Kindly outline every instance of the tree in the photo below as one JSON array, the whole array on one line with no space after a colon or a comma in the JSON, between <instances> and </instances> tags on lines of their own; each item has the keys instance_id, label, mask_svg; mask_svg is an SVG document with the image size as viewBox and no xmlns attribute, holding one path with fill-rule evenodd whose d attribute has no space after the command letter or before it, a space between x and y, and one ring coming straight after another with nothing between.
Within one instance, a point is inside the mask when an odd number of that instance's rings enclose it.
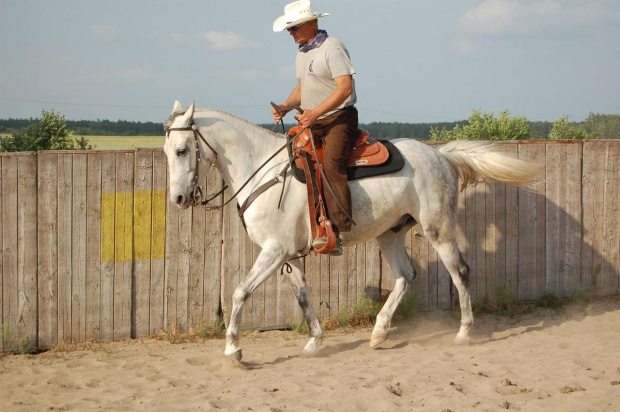
<instances>
[{"instance_id":1,"label":"tree","mask_svg":"<svg viewBox=\"0 0 620 412\"><path fill-rule=\"evenodd\" d=\"M61 115L53 111L48 112L43 110L42 115L42 119L35 121L31 118L31 124L16 132L12 136L0 140L0 151L14 152L21 151L57 150L92 149L92 147L83 136L78 139L74 139L73 132L69 131L63 115Z\"/></svg>"},{"instance_id":2,"label":"tree","mask_svg":"<svg viewBox=\"0 0 620 412\"><path fill-rule=\"evenodd\" d=\"M463 125L456 125L452 130L431 128L431 140L436 141L447 141L460 139L471 140L526 140L531 138L531 128L530 124L524 116L511 117L510 112L506 110L500 113L500 117L497 120L492 113L484 113L479 110L473 110L467 124Z\"/></svg>"},{"instance_id":3,"label":"tree","mask_svg":"<svg viewBox=\"0 0 620 412\"><path fill-rule=\"evenodd\" d=\"M608 114L598 114L590 113L587 119L580 125L586 133L595 133L599 138L606 139L616 139L620 138L620 115Z\"/></svg>"},{"instance_id":4,"label":"tree","mask_svg":"<svg viewBox=\"0 0 620 412\"><path fill-rule=\"evenodd\" d=\"M566 116L562 116L553 123L552 131L549 134L549 139L555 140L559 140L590 139L594 139L598 137L595 133L589 133L577 127L577 125L569 122Z\"/></svg>"}]
</instances>

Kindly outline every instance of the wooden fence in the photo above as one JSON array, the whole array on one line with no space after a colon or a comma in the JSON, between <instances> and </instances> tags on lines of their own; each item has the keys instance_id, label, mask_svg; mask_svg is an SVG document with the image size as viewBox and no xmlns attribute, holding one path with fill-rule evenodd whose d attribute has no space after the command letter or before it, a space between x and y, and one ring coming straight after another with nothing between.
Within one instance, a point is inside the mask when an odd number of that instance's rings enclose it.
<instances>
[{"instance_id":1,"label":"wooden fence","mask_svg":"<svg viewBox=\"0 0 620 412\"><path fill-rule=\"evenodd\" d=\"M1 178L0 183L0 321L3 333L0 351L9 351L24 343L46 348L63 342L108 341L175 331L184 332L201 325L216 323L221 309L226 317L234 287L248 271L260 250L247 238L233 206L222 211L182 210L170 206L166 198L167 176L165 156L161 150L139 149L132 151L51 151L0 155ZM480 185L460 193L458 240L471 270L472 299L479 301L503 288L520 300L537 298L547 293L567 296L576 292L597 295L620 293L620 163L620 141L502 142L504 151L546 163L546 180L525 190L501 184ZM392 277L374 242L346 249L343 257L313 256L305 259L306 275L317 314L322 318L351 307L364 295L375 298L392 287ZM410 233L407 244L418 273L413 286L419 293L418 307L422 310L453 307L450 278L435 252L414 228ZM285 276L274 275L251 296L244 311L244 327L256 328L287 324L302 317ZM220 178L213 173L205 185L210 194L221 188Z\"/></svg>"}]
</instances>

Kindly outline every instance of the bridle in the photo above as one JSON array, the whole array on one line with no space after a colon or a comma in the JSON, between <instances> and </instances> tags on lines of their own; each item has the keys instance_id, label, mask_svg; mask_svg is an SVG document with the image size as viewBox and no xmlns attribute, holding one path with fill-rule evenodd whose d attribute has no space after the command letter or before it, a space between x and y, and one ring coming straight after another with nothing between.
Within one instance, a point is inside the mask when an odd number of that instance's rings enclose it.
<instances>
[{"instance_id":1,"label":"bridle","mask_svg":"<svg viewBox=\"0 0 620 412\"><path fill-rule=\"evenodd\" d=\"M302 129L297 135L287 137L285 144L266 160L227 201L222 204L217 206L208 204L222 194L229 187L226 184L220 191L206 199L203 200L203 192L199 183L200 179L199 172L201 158L200 151L200 140L202 140L215 156L214 162L210 166L214 167L219 153L212 147L201 133L192 118L189 125L185 127L166 128L166 138L168 138L171 131L192 131L194 136L195 144L196 161L191 202L193 206L205 207L208 210L221 210L233 200L250 182L258 173L265 166L278 154L283 150L306 129ZM274 185L280 182L284 182L278 208L281 206L286 180L286 174L295 158L291 157L282 171L272 179L262 185L253 192L239 208L239 216L243 221L243 213L258 196ZM296 109L302 111L302 109L296 106L291 106L282 109L278 108L281 112L286 113L291 110ZM281 121L283 130L284 126L283 121Z\"/></svg>"},{"instance_id":2,"label":"bridle","mask_svg":"<svg viewBox=\"0 0 620 412\"><path fill-rule=\"evenodd\" d=\"M195 170L193 182L192 199L193 204L201 206L207 204L225 191L229 187L226 185L217 193L208 199L202 200L203 195L201 186L199 184L200 177L199 175L201 156L200 151L199 138L204 142L214 155L215 159L211 166L213 168L218 156L217 152L208 142L200 132L192 118L189 126L185 127L170 128L166 129L166 138L168 138L171 131L192 131L194 135L196 160Z\"/></svg>"}]
</instances>

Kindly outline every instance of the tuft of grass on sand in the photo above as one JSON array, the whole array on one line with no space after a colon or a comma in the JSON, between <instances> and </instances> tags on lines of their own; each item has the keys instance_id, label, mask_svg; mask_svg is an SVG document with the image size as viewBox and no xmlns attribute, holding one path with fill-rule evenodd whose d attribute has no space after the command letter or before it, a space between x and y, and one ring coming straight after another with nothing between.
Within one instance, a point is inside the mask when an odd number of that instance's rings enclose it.
<instances>
[{"instance_id":1,"label":"tuft of grass on sand","mask_svg":"<svg viewBox=\"0 0 620 412\"><path fill-rule=\"evenodd\" d=\"M578 303L582 305L587 315L591 307L591 298L588 294L576 293L569 297L563 297L553 293L547 293L540 297L534 300L522 301L517 301L515 297L503 287L498 289L496 295L492 297L485 295L482 301L473 305L474 314L492 314L502 316L507 316L511 318L520 315L530 313L537 308L543 308L561 310L569 303Z\"/></svg>"},{"instance_id":2,"label":"tuft of grass on sand","mask_svg":"<svg viewBox=\"0 0 620 412\"><path fill-rule=\"evenodd\" d=\"M379 313L384 305L387 295L381 297L378 301L374 301L364 294L351 308L342 308L330 317L324 318L321 322L321 326L324 331L332 331L347 328L360 328L373 326ZM415 292L407 295L403 300L396 312L394 318L400 320L413 318L418 307L420 292ZM305 334L309 333L307 323L304 319L291 322L293 332L300 334Z\"/></svg>"},{"instance_id":3,"label":"tuft of grass on sand","mask_svg":"<svg viewBox=\"0 0 620 412\"><path fill-rule=\"evenodd\" d=\"M224 320L221 316L215 324L200 323L196 328L192 328L189 333L181 333L175 328L171 331L161 331L158 335L154 336L155 339L166 340L173 344L179 344L189 342L194 342L200 339L204 340L213 339L222 339L225 335L225 325Z\"/></svg>"},{"instance_id":4,"label":"tuft of grass on sand","mask_svg":"<svg viewBox=\"0 0 620 412\"><path fill-rule=\"evenodd\" d=\"M34 339L29 335L19 336L15 336L12 331L10 325L0 325L0 338L3 344L4 352L20 354L32 354L37 352L37 348Z\"/></svg>"}]
</instances>

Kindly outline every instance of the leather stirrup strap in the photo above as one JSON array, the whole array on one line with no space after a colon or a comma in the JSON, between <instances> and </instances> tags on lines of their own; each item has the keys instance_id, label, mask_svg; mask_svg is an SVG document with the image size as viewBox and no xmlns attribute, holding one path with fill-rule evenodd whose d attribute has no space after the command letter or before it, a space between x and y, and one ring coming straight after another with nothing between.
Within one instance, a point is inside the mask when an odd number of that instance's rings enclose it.
<instances>
[{"instance_id":1,"label":"leather stirrup strap","mask_svg":"<svg viewBox=\"0 0 620 412\"><path fill-rule=\"evenodd\" d=\"M312 239L319 238L325 236L327 241L323 247L315 249L315 253L332 253L336 248L337 239L330 221L327 218L325 205L323 197L321 193L321 176L318 172L316 163L312 162L309 153L304 151L300 154L302 166L306 179L306 184L308 196L308 204L311 227Z\"/></svg>"}]
</instances>

